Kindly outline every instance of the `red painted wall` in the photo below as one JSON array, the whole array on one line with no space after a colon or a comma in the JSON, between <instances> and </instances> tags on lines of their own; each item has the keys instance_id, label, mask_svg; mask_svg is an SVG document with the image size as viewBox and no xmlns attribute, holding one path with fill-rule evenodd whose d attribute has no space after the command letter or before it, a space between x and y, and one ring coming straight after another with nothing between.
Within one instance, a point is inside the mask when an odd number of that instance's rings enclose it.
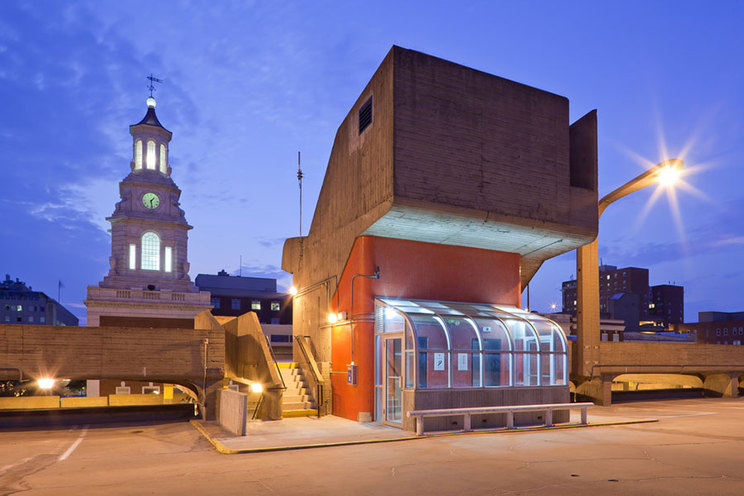
<instances>
[{"instance_id":1,"label":"red painted wall","mask_svg":"<svg viewBox=\"0 0 744 496\"><path fill-rule=\"evenodd\" d=\"M356 318L371 321L354 323L353 358L358 367L357 386L348 385L344 374L332 374L333 392L333 414L356 421L360 412L374 413L374 297L387 297L484 303L495 303L519 306L521 293L519 263L521 258L518 254L472 248L368 236L362 236L356 240L340 280L338 289L333 301L335 312L346 312L348 317L352 316L351 299L352 279L355 274L373 275L376 267L380 267L381 275L380 280L358 277L353 282L354 299L353 312ZM346 372L346 367L351 361L350 324L335 325L332 334L332 372Z\"/></svg>"}]
</instances>

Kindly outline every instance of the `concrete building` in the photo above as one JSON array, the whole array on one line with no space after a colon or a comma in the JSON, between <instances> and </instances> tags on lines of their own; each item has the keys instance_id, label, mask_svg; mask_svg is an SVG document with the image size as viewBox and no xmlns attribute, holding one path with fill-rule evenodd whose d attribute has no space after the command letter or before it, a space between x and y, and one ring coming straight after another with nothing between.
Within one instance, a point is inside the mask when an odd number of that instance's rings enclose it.
<instances>
[{"instance_id":1,"label":"concrete building","mask_svg":"<svg viewBox=\"0 0 744 496\"><path fill-rule=\"evenodd\" d=\"M740 345L744 342L744 312L727 312L707 311L698 313L698 322L678 324L677 329L681 332L685 332L692 333L697 335L697 342L701 344L717 344Z\"/></svg>"},{"instance_id":2,"label":"concrete building","mask_svg":"<svg viewBox=\"0 0 744 496\"><path fill-rule=\"evenodd\" d=\"M640 330L643 322L653 321L656 325L665 328L683 321L684 317L683 287L669 284L649 287L649 272L647 268L630 267L620 268L610 265L600 265L599 272L600 316L605 319L616 319L625 321L626 330L631 332ZM576 279L562 282L562 311L576 315L577 297Z\"/></svg>"},{"instance_id":3,"label":"concrete building","mask_svg":"<svg viewBox=\"0 0 744 496\"><path fill-rule=\"evenodd\" d=\"M338 129L309 234L285 241L282 268L294 275L294 333L309 336L316 359L330 387L330 410L336 415L355 420L369 420L414 429L405 412L417 409L568 401L567 342L559 327L548 320L519 310L521 290L545 260L589 242L597 235L597 176L596 115L594 110L571 125L566 98L403 48L392 47ZM482 418L483 425L497 425L500 419Z\"/></svg>"},{"instance_id":4,"label":"concrete building","mask_svg":"<svg viewBox=\"0 0 744 496\"><path fill-rule=\"evenodd\" d=\"M17 278L14 282L6 273L5 281L0 282L0 324L29 324L77 326L79 322L77 318L62 305L42 292L35 291Z\"/></svg>"},{"instance_id":5,"label":"concrete building","mask_svg":"<svg viewBox=\"0 0 744 496\"><path fill-rule=\"evenodd\" d=\"M116 204L114 214L106 219L111 223L112 247L109 272L97 286L88 286L87 300L88 326L193 327L194 315L211 308L209 294L198 290L188 277L189 267L187 252L189 225L179 204L181 191L172 180L169 162L169 144L173 134L163 127L155 114L155 99L151 97L147 99L147 111L143 119L129 128L134 143L129 175L120 184L120 201Z\"/></svg>"}]
</instances>

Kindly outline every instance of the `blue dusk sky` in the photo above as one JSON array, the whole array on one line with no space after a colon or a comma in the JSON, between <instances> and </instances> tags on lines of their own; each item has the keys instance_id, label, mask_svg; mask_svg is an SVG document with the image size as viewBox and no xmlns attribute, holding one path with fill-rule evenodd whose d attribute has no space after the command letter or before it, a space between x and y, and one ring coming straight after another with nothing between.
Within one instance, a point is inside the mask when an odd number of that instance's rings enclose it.
<instances>
[{"instance_id":1,"label":"blue dusk sky","mask_svg":"<svg viewBox=\"0 0 744 496\"><path fill-rule=\"evenodd\" d=\"M674 283L685 285L685 321L696 321L698 310L741 311L744 280L744 166L744 2L631 1L627 2L472 2L90 1L8 1L0 3L0 155L2 162L0 277L7 273L56 298L59 280L64 283L61 299L84 322L86 285L96 285L109 270L110 242L107 220L118 198L118 182L128 174L132 148L128 126L141 120L146 110L146 75L152 73L166 81L156 91L158 118L173 134L170 159L188 222L194 226L189 239L190 277L223 269L237 275L242 256L242 275L277 277L286 289L292 278L280 270L283 240L298 233L297 150L303 154L305 227L309 225L337 127L393 43L568 97L572 121L597 108L599 123L599 189L602 196L667 156L683 156L689 170L673 204L649 187L611 206L601 220L599 242L600 257L606 265L649 267L651 284ZM531 284L530 306L547 312L553 302L560 307L560 284L576 273L574 252L546 261Z\"/></svg>"}]
</instances>

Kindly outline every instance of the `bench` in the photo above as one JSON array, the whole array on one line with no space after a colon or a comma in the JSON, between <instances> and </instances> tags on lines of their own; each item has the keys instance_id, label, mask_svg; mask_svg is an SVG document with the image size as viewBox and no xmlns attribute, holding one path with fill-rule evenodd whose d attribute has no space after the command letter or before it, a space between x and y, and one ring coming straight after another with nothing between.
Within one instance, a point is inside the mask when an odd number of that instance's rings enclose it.
<instances>
[{"instance_id":1,"label":"bench","mask_svg":"<svg viewBox=\"0 0 744 496\"><path fill-rule=\"evenodd\" d=\"M549 427L553 426L552 416L553 410L564 410L581 409L581 424L587 424L587 408L595 405L590 402L583 403L568 403L546 404L501 406L475 407L452 408L448 409L416 410L407 412L407 416L415 418L416 424L416 435L420 436L423 435L424 427L423 421L425 417L464 415L463 431L468 432L472 430L471 423L471 415L506 413L506 429L514 429L514 412L545 412L545 426Z\"/></svg>"}]
</instances>

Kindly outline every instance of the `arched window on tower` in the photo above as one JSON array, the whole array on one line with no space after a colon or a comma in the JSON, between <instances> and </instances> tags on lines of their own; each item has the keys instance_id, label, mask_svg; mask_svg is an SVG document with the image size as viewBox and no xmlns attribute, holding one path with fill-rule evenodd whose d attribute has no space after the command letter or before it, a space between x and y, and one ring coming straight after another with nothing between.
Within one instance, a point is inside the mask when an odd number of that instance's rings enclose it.
<instances>
[{"instance_id":1,"label":"arched window on tower","mask_svg":"<svg viewBox=\"0 0 744 496\"><path fill-rule=\"evenodd\" d=\"M156 168L156 145L154 141L151 140L147 142L146 168L153 170Z\"/></svg>"},{"instance_id":2,"label":"arched window on tower","mask_svg":"<svg viewBox=\"0 0 744 496\"><path fill-rule=\"evenodd\" d=\"M158 235L152 232L143 233L141 240L141 268L144 270L160 270L160 239Z\"/></svg>"},{"instance_id":3,"label":"arched window on tower","mask_svg":"<svg viewBox=\"0 0 744 496\"><path fill-rule=\"evenodd\" d=\"M136 140L135 145L135 170L140 169L142 169L142 164L143 152L142 141L140 140Z\"/></svg>"},{"instance_id":4,"label":"arched window on tower","mask_svg":"<svg viewBox=\"0 0 744 496\"><path fill-rule=\"evenodd\" d=\"M164 144L160 144L160 158L159 162L160 168L160 172L164 174L167 174L167 167L166 148Z\"/></svg>"}]
</instances>

